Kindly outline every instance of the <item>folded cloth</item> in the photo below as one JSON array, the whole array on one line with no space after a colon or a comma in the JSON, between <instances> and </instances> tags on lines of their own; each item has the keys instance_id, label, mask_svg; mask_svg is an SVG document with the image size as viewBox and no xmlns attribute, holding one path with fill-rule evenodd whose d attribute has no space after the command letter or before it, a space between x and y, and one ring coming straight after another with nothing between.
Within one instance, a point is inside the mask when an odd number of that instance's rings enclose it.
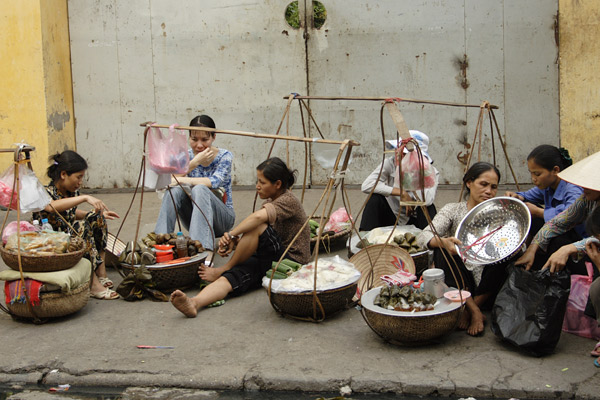
<instances>
[{"instance_id":1,"label":"folded cloth","mask_svg":"<svg viewBox=\"0 0 600 400\"><path fill-rule=\"evenodd\" d=\"M91 262L83 257L76 265L69 269L60 271L46 272L24 272L23 274L25 278L33 279L48 284L53 284L60 287L62 292L68 292L76 288L89 281L91 274ZM20 272L10 269L6 270L0 272L0 280L11 281L20 280Z\"/></svg>"},{"instance_id":2,"label":"folded cloth","mask_svg":"<svg viewBox=\"0 0 600 400\"><path fill-rule=\"evenodd\" d=\"M27 300L21 279L18 280L5 282L5 300L6 304L22 303L25 304ZM40 304L40 290L43 284L42 282L31 279L25 279L25 289L32 305L32 306L36 306Z\"/></svg>"}]
</instances>

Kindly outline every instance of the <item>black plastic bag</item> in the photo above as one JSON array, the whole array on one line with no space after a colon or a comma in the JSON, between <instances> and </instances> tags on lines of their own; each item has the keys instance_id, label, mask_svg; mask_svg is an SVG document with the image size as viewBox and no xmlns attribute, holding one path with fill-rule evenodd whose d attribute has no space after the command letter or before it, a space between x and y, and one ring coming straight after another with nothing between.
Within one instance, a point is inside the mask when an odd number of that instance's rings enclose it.
<instances>
[{"instance_id":1,"label":"black plastic bag","mask_svg":"<svg viewBox=\"0 0 600 400\"><path fill-rule=\"evenodd\" d=\"M560 338L563 321L570 290L570 275L564 270L550 275L549 269L538 271L528 271L512 264L508 268L508 278L497 296L492 311L492 322L491 329L500 338L522 349L539 356L552 353Z\"/></svg>"}]
</instances>

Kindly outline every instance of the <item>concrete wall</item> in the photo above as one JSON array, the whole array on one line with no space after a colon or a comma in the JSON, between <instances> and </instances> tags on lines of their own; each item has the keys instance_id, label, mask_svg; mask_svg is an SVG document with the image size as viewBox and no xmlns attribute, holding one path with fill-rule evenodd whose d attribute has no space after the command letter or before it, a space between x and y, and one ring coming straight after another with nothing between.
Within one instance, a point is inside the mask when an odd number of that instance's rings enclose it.
<instances>
[{"instance_id":1,"label":"concrete wall","mask_svg":"<svg viewBox=\"0 0 600 400\"><path fill-rule=\"evenodd\" d=\"M32 153L33 167L38 176L44 179L49 154L69 148L75 148L74 127L69 38L66 0L5 0L0 8L0 16L3 28L0 32L0 73L2 90L0 98L0 132L3 148L12 147L13 143L24 141L36 147L36 151ZM4 169L10 162L10 158L4 155L0 160L0 166Z\"/></svg>"},{"instance_id":2,"label":"concrete wall","mask_svg":"<svg viewBox=\"0 0 600 400\"><path fill-rule=\"evenodd\" d=\"M600 150L597 144L600 140L600 77L598 73L600 69L600 48L598 44L600 40L600 3L595 0L560 0L560 115L561 145L569 150L574 160L577 161Z\"/></svg>"},{"instance_id":3,"label":"concrete wall","mask_svg":"<svg viewBox=\"0 0 600 400\"><path fill-rule=\"evenodd\" d=\"M393 96L478 104L485 99L501 108L495 113L520 181L529 181L524 158L537 143L559 143L557 49L552 28L558 0L462 0L389 0L374 2L333 0L321 1L327 9L327 20L321 29L292 29L283 18L288 0L253 2L237 0L196 1L136 0L129 2L101 0L73 0L69 2L69 13L78 147L90 162L89 187L135 186L142 150L142 121L155 120L164 124L187 124L198 112L212 115L221 129L275 133L286 105L282 97L291 92L316 95ZM475 130L478 110L401 104L409 128L422 130L431 135L431 153L443 172L442 183L458 183L462 175L464 158ZM379 103L311 102L310 106L326 138L352 138L361 142L347 176L347 183L360 183L381 158L381 135L379 127ZM254 167L263 160L269 147L266 141L220 135L216 144L234 152L234 182L245 186L254 183ZM275 154L290 158L294 167L303 171L304 146L300 144L278 145ZM330 172L311 160L309 183L322 184ZM297 104L293 105L289 132L300 137L303 133ZM491 160L491 141L487 119L481 159ZM497 160L506 178L509 174L497 141ZM396 132L388 116L385 134L390 137ZM309 135L318 136L313 124Z\"/></svg>"}]
</instances>

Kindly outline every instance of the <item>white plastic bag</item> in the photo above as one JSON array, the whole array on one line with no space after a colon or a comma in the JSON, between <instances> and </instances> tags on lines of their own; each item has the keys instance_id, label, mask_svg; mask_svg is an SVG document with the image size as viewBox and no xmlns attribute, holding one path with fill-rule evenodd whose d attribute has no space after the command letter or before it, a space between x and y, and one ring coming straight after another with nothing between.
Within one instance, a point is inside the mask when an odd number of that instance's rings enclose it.
<instances>
[{"instance_id":1,"label":"white plastic bag","mask_svg":"<svg viewBox=\"0 0 600 400\"><path fill-rule=\"evenodd\" d=\"M45 188L39 181L34 173L25 164L19 164L19 192L20 208L22 212L28 212L41 211L51 202L51 198ZM0 178L0 205L12 209L16 209L16 194L12 192L14 179L14 164L12 164L3 174Z\"/></svg>"}]
</instances>

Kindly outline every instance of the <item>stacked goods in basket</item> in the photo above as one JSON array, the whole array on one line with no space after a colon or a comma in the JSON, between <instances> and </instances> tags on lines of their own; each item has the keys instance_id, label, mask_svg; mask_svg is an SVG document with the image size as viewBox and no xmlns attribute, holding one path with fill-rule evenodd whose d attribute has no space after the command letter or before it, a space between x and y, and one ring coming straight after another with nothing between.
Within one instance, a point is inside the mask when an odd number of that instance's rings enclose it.
<instances>
[{"instance_id":1,"label":"stacked goods in basket","mask_svg":"<svg viewBox=\"0 0 600 400\"><path fill-rule=\"evenodd\" d=\"M295 293L312 291L315 287L314 279L315 271L315 263L313 262L302 266L298 269L299 263L290 263L288 259L285 265L282 261L272 278L276 280L271 285L271 291L278 293ZM349 285L357 282L361 274L352 264L342 259L338 256L334 256L336 257L320 259L316 267L317 275L317 281L316 290L321 291L333 289ZM268 272L263 281L263 286L268 288L270 281L270 273ZM281 263L285 266L281 267Z\"/></svg>"},{"instance_id":2,"label":"stacked goods in basket","mask_svg":"<svg viewBox=\"0 0 600 400\"><path fill-rule=\"evenodd\" d=\"M402 233L393 236L393 240L388 243L392 245L396 245L405 250L410 254L418 253L427 250L418 246L416 239L416 235L410 232ZM378 232L376 227L369 235L373 243L368 240L364 238L357 243L356 247L360 249L368 246L373 244L377 244L381 242L378 238L383 236L385 241L389 235L389 231L388 233L383 232L379 233Z\"/></svg>"},{"instance_id":3,"label":"stacked goods in basket","mask_svg":"<svg viewBox=\"0 0 600 400\"><path fill-rule=\"evenodd\" d=\"M128 242L124 251L119 255L119 263L138 265L137 264L151 265L158 262L162 262L161 257L167 254L171 256L163 259L166 260L178 259L176 247L177 233L163 234L159 234L151 232L143 238L138 240L135 245L133 241ZM198 241L185 236L188 256L191 257L204 251L202 244Z\"/></svg>"},{"instance_id":4,"label":"stacked goods in basket","mask_svg":"<svg viewBox=\"0 0 600 400\"><path fill-rule=\"evenodd\" d=\"M279 264L275 261L272 262L272 266L275 270L271 269L266 272L265 277L269 278L273 277L273 279L284 279L291 275L292 273L296 271L302 267L302 265L298 263L288 259L283 259Z\"/></svg>"},{"instance_id":5,"label":"stacked goods in basket","mask_svg":"<svg viewBox=\"0 0 600 400\"><path fill-rule=\"evenodd\" d=\"M82 257L86 250L85 242L80 237L72 237L68 234L63 232L56 232L43 231L39 232L30 232L22 233L17 238L17 234L13 234L8 237L5 246L0 247L0 253L5 263L12 269L19 270L19 254L21 259L21 266L23 271L32 272L46 272L63 270L70 268L78 262Z\"/></svg>"},{"instance_id":6,"label":"stacked goods in basket","mask_svg":"<svg viewBox=\"0 0 600 400\"><path fill-rule=\"evenodd\" d=\"M382 286L379 293L374 299L373 304L385 309L399 311L422 311L433 310L438 300L437 297L429 293L423 292L408 285L391 285L391 286Z\"/></svg>"}]
</instances>

